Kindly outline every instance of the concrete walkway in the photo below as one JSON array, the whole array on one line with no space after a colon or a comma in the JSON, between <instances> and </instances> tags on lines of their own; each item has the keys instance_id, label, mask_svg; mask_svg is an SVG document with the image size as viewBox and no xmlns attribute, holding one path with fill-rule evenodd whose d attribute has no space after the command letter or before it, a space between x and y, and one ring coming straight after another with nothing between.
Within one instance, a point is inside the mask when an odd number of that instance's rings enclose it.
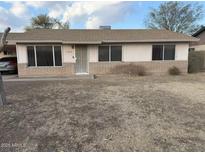
<instances>
[{"instance_id":1,"label":"concrete walkway","mask_svg":"<svg viewBox=\"0 0 205 154\"><path fill-rule=\"evenodd\" d=\"M78 79L93 79L93 76L91 75L78 75L74 76L62 77L30 77L20 78L16 75L3 75L2 77L4 82L10 82L25 81L53 81L58 80L56 81L63 80Z\"/></svg>"}]
</instances>

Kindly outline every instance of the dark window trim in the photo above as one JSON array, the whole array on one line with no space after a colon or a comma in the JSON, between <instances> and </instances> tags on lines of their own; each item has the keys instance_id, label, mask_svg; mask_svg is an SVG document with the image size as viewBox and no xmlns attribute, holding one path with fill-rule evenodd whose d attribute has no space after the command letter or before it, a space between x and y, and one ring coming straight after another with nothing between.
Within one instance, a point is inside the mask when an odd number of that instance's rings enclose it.
<instances>
[{"instance_id":1,"label":"dark window trim","mask_svg":"<svg viewBox=\"0 0 205 154\"><path fill-rule=\"evenodd\" d=\"M33 46L34 48L34 54L35 66L27 66L32 68L33 67L45 68L46 67L63 67L63 58L62 49L62 45L54 44L56 45L44 44L41 44L37 45L27 45L26 48L29 46ZM51 46L52 47L53 61L53 66L37 66L37 61L36 50L36 46ZM61 48L61 57L62 65L58 66L55 65L55 59L54 55L55 57L54 50L54 46L60 46ZM28 52L26 53L28 54ZM28 57L28 55L26 56ZM28 60L28 58L26 59Z\"/></svg>"},{"instance_id":2,"label":"dark window trim","mask_svg":"<svg viewBox=\"0 0 205 154\"><path fill-rule=\"evenodd\" d=\"M175 61L176 59L176 44L173 44L166 43L162 44L152 44L152 52L153 50L153 46L156 45L162 45L163 46L163 50L162 54L163 54L162 56L162 60L153 60L152 58L152 61ZM165 45L174 45L175 47L175 56L173 60L164 60L164 52ZM153 54L153 52L151 53ZM153 56L154 55L152 55L152 56Z\"/></svg>"},{"instance_id":3,"label":"dark window trim","mask_svg":"<svg viewBox=\"0 0 205 154\"><path fill-rule=\"evenodd\" d=\"M99 56L98 58L98 62L122 62L123 60L123 51L122 44L102 44L104 45L99 45L98 48L98 57L99 55L99 46L108 46L109 48L109 61L99 61ZM121 51L121 61L111 61L111 46L120 46L122 50Z\"/></svg>"}]
</instances>

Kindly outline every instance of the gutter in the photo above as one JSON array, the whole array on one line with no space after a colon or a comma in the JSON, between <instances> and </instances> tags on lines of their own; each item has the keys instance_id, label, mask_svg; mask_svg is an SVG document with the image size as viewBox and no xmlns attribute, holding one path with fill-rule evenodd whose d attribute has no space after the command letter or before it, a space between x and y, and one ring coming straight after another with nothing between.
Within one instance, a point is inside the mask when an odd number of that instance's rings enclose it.
<instances>
[{"instance_id":1,"label":"gutter","mask_svg":"<svg viewBox=\"0 0 205 154\"><path fill-rule=\"evenodd\" d=\"M196 42L200 40L201 39L195 38L190 40L184 39L186 40L180 39L182 40L175 40L177 39L173 40L175 39L166 40L162 39L164 40L103 40L102 43L145 43L160 42Z\"/></svg>"},{"instance_id":2,"label":"gutter","mask_svg":"<svg viewBox=\"0 0 205 154\"><path fill-rule=\"evenodd\" d=\"M62 41L56 40L27 40L29 41L25 40L16 40L16 44L30 43L61 43L62 45Z\"/></svg>"},{"instance_id":3,"label":"gutter","mask_svg":"<svg viewBox=\"0 0 205 154\"><path fill-rule=\"evenodd\" d=\"M50 43L67 44L94 44L111 43L148 43L165 42L196 42L200 40L201 39L195 38L189 40L187 39L181 39L177 40L175 39L165 40L167 39L153 40L154 39L150 40L111 40L95 41L69 41L53 40L8 40L8 45L10 41L11 42L13 42L10 44L15 44L13 43L20 44L25 44L29 43L27 44L40 43Z\"/></svg>"},{"instance_id":4,"label":"gutter","mask_svg":"<svg viewBox=\"0 0 205 154\"><path fill-rule=\"evenodd\" d=\"M102 44L102 42L100 41L90 41L89 42L81 41L83 42L79 41L80 42L74 41L66 41L62 43L65 44Z\"/></svg>"}]
</instances>

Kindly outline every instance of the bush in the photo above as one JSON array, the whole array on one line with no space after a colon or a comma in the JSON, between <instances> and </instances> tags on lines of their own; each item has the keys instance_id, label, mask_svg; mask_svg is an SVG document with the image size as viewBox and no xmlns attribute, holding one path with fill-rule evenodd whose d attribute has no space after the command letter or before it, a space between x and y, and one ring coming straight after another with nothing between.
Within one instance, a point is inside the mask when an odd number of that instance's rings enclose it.
<instances>
[{"instance_id":1,"label":"bush","mask_svg":"<svg viewBox=\"0 0 205 154\"><path fill-rule=\"evenodd\" d=\"M145 76L146 74L146 68L144 66L131 64L126 64L128 65L119 65L115 67L112 69L112 73L119 74L123 74L131 76Z\"/></svg>"},{"instance_id":2,"label":"bush","mask_svg":"<svg viewBox=\"0 0 205 154\"><path fill-rule=\"evenodd\" d=\"M180 75L181 73L180 69L175 66L174 66L170 68L169 69L168 71L170 75Z\"/></svg>"}]
</instances>

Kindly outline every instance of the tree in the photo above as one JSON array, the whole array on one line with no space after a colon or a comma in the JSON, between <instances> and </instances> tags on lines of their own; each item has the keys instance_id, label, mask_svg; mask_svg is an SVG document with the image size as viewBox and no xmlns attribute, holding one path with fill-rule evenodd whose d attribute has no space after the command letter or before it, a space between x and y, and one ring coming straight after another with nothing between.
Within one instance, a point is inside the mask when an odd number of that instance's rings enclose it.
<instances>
[{"instance_id":1,"label":"tree","mask_svg":"<svg viewBox=\"0 0 205 154\"><path fill-rule=\"evenodd\" d=\"M55 29L53 28L62 29L69 29L69 23L64 23L60 22L60 20L53 18L50 17L46 14L42 14L40 15L39 15L35 17L31 18L31 25L24 28L26 29L24 30L28 31L32 29Z\"/></svg>"},{"instance_id":2,"label":"tree","mask_svg":"<svg viewBox=\"0 0 205 154\"><path fill-rule=\"evenodd\" d=\"M60 22L58 19L53 19L54 24L53 27L53 28L62 29L69 29L69 22L65 23Z\"/></svg>"},{"instance_id":3,"label":"tree","mask_svg":"<svg viewBox=\"0 0 205 154\"><path fill-rule=\"evenodd\" d=\"M4 48L7 43L6 40L7 36L11 29L10 28L9 26L6 30L5 28L5 30L2 36L1 35L0 46L0 52L3 52L5 48ZM6 103L6 98L4 89L2 77L0 72L0 105L5 105Z\"/></svg>"},{"instance_id":4,"label":"tree","mask_svg":"<svg viewBox=\"0 0 205 154\"><path fill-rule=\"evenodd\" d=\"M184 33L189 34L193 33L197 29L199 28L199 25L197 25L197 21L199 21L202 17L202 6L195 3L193 4L185 2L176 2L172 1L170 2L165 2L160 5L158 9L152 9L149 14L148 18L146 19L145 23L148 28L157 29L165 29L170 30L176 32Z\"/></svg>"}]
</instances>

